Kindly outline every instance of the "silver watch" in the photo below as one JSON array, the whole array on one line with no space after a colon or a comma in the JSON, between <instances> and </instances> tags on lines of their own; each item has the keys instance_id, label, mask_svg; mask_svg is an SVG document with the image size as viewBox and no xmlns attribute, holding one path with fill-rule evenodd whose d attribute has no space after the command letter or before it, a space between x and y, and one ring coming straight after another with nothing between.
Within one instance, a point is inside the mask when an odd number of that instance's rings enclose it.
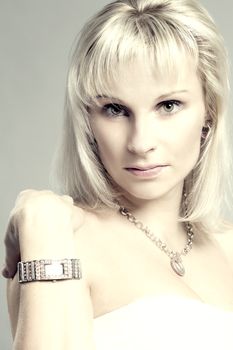
<instances>
[{"instance_id":1,"label":"silver watch","mask_svg":"<svg viewBox=\"0 0 233 350\"><path fill-rule=\"evenodd\" d=\"M82 277L80 263L80 259L72 259L64 258L66 259L56 260L47 259L41 260L36 260L24 262L18 262L18 271L19 283L31 282L36 281L51 281L71 279L81 279Z\"/></svg>"}]
</instances>

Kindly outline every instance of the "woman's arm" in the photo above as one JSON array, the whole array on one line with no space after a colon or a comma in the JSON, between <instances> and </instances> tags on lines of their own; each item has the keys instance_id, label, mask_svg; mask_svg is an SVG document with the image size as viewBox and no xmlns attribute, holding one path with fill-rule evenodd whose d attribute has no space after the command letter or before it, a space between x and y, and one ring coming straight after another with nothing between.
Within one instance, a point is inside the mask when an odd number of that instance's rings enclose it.
<instances>
[{"instance_id":1,"label":"woman's arm","mask_svg":"<svg viewBox=\"0 0 233 350\"><path fill-rule=\"evenodd\" d=\"M92 334L92 306L88 290L83 282L75 280L71 280L55 282L35 282L19 285L16 276L13 280L8 282L8 303L14 341L13 350L46 349L55 350L75 350L79 349L85 350L94 349Z\"/></svg>"},{"instance_id":2,"label":"woman's arm","mask_svg":"<svg viewBox=\"0 0 233 350\"><path fill-rule=\"evenodd\" d=\"M85 350L94 349L92 330L92 306L88 284L85 277L79 280L45 281L30 282L19 284L17 280L18 272L13 279L8 281L8 303L14 341L13 350L78 350ZM74 233L77 228L74 223L80 215L80 211L74 207L72 203L50 193L44 194L35 195L33 201L30 193L30 200L21 201L20 208L11 220L14 224L14 228L17 233L20 250L21 261L26 261L42 259L78 258L74 242ZM13 260L9 257L11 248L9 244L6 250L7 261ZM6 239L6 244L11 240ZM73 214L75 209L75 219Z\"/></svg>"}]
</instances>

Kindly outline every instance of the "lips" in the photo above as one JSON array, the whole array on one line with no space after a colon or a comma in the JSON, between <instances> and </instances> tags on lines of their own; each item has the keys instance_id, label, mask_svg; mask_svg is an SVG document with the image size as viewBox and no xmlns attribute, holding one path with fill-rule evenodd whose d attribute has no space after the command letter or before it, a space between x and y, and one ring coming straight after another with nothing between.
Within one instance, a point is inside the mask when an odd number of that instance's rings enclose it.
<instances>
[{"instance_id":1,"label":"lips","mask_svg":"<svg viewBox=\"0 0 233 350\"><path fill-rule=\"evenodd\" d=\"M125 168L124 168L127 172L133 176L136 176L137 178L146 179L150 179L157 178L163 171L169 165L159 164L154 164L152 165L133 165L129 167Z\"/></svg>"},{"instance_id":2,"label":"lips","mask_svg":"<svg viewBox=\"0 0 233 350\"><path fill-rule=\"evenodd\" d=\"M157 168L158 167L163 167L167 165L161 164L154 164L156 165L140 166L135 165L128 167L124 168L127 170L134 170L145 171Z\"/></svg>"}]
</instances>

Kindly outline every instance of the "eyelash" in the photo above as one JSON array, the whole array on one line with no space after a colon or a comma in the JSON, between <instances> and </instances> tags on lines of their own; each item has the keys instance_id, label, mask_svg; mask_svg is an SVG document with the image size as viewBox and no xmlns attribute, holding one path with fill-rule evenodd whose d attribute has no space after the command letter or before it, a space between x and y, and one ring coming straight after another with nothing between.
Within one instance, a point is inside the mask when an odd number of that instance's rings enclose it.
<instances>
[{"instance_id":1,"label":"eyelash","mask_svg":"<svg viewBox=\"0 0 233 350\"><path fill-rule=\"evenodd\" d=\"M102 108L103 113L109 117L115 118L125 116L129 117L130 113L127 108L119 104L110 103L105 105ZM171 112L167 111L162 112L162 115L171 115L176 113L177 111L176 109L174 112L174 108L177 107L179 111L182 105L182 102L177 100L168 100L161 102L156 106L156 110L158 110L165 106L169 104L173 104L173 108ZM113 110L120 112L120 114L109 112L110 108L113 112ZM122 113L123 112L126 114L122 115Z\"/></svg>"}]
</instances>

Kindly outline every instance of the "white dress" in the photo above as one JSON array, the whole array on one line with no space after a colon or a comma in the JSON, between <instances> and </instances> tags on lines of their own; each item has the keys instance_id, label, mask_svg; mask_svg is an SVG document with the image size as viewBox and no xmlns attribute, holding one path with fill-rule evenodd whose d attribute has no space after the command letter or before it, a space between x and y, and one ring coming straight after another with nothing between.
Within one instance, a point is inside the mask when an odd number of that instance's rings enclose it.
<instances>
[{"instance_id":1,"label":"white dress","mask_svg":"<svg viewBox=\"0 0 233 350\"><path fill-rule=\"evenodd\" d=\"M141 298L134 302L96 318L94 321L94 335L97 350L195 350L233 350L233 313L197 300L169 295L151 296Z\"/></svg>"}]
</instances>

